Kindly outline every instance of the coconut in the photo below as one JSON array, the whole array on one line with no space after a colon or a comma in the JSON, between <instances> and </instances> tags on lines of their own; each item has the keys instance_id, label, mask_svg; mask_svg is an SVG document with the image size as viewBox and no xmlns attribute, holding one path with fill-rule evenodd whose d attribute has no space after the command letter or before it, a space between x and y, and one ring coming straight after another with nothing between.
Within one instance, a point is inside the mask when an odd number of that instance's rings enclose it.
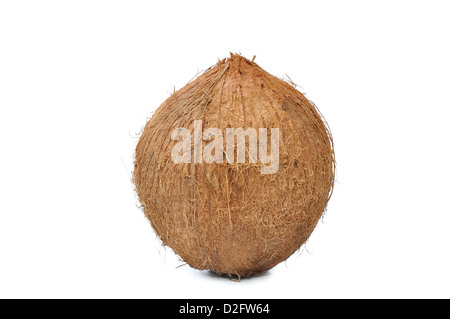
<instances>
[{"instance_id":1,"label":"coconut","mask_svg":"<svg viewBox=\"0 0 450 319\"><path fill-rule=\"evenodd\" d=\"M294 85L269 74L253 62L237 54L231 54L230 58L223 59L164 101L145 126L136 148L133 180L143 211L163 244L169 246L181 259L192 267L201 270L208 269L219 274L245 276L269 270L296 252L309 237L325 210L333 189L335 165L333 143L329 128L318 110ZM255 131L259 142L254 143ZM259 152L255 152L255 143Z\"/></svg>"}]
</instances>

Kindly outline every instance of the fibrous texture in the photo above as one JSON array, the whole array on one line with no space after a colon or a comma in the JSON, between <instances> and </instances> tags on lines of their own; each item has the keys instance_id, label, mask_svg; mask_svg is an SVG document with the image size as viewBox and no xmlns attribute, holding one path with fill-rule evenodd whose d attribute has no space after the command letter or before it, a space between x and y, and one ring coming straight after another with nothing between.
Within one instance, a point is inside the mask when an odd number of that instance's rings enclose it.
<instances>
[{"instance_id":1,"label":"fibrous texture","mask_svg":"<svg viewBox=\"0 0 450 319\"><path fill-rule=\"evenodd\" d=\"M268 270L289 257L307 240L325 210L333 189L335 164L332 138L327 125L314 105L290 84L266 72L255 63L234 53L229 58L222 60L172 95L159 107L146 125L136 148L134 174L133 178L138 196L144 212L161 241L170 247L190 266L199 269L209 269L219 274L244 276ZM270 143L271 128L279 128L279 169L268 175L261 172L261 167L269 165L249 156L249 136L245 137L245 161L238 162L236 151L232 162L226 147L225 133L227 128L254 128L258 133L260 128L268 128L268 153L275 150ZM191 157L187 163L174 163L171 153L179 140L171 140L172 132L178 128L186 128L194 138L194 121L201 121L203 132L209 128L217 128L223 132L223 150L216 149L211 153L224 159L210 163L194 159L194 148L200 144L203 151L211 141L206 139L192 140Z\"/></svg>"}]
</instances>

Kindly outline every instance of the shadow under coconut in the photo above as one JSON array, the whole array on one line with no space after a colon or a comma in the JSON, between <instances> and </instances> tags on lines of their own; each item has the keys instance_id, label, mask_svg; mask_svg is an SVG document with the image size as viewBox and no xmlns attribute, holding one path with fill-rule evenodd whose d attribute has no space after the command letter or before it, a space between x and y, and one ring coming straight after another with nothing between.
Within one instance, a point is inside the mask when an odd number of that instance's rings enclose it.
<instances>
[{"instance_id":1,"label":"shadow under coconut","mask_svg":"<svg viewBox=\"0 0 450 319\"><path fill-rule=\"evenodd\" d=\"M270 276L270 270L263 272L254 274L244 277L240 277L236 275L231 275L231 276L224 274L221 275L214 272L210 270L201 273L210 278L217 279L227 279L233 281L239 282L240 281L254 280L264 278Z\"/></svg>"}]
</instances>

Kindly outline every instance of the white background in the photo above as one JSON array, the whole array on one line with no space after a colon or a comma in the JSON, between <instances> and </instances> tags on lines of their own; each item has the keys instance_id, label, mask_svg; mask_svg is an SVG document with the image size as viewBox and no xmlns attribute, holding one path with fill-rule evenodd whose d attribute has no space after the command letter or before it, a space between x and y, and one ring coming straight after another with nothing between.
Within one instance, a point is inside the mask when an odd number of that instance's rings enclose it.
<instances>
[{"instance_id":1,"label":"white background","mask_svg":"<svg viewBox=\"0 0 450 319\"><path fill-rule=\"evenodd\" d=\"M450 111L450 5L445 1L227 1L1 1L0 10L0 297L51 298L445 298L450 298L449 120ZM334 136L337 162L337 183L327 213L301 251L269 272L237 283L183 266L169 248L162 248L151 227L139 209L130 178L137 135L151 114L175 89L179 89L197 73L231 52L240 52L274 75L292 78L319 108L327 120Z\"/></svg>"}]
</instances>

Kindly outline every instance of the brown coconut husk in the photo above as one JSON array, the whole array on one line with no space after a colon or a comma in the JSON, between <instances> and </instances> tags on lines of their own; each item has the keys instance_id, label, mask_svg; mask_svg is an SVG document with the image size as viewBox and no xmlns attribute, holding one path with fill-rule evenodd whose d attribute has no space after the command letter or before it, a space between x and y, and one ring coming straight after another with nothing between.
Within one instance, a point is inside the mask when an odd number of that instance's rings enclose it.
<instances>
[{"instance_id":1,"label":"brown coconut husk","mask_svg":"<svg viewBox=\"0 0 450 319\"><path fill-rule=\"evenodd\" d=\"M267 73L254 62L232 53L229 58L222 60L172 95L159 107L146 125L137 145L135 157L134 178L137 193L144 212L160 239L193 268L202 270L208 269L220 274L246 276L268 270L289 257L307 240L325 210L333 189L335 165L332 137L326 123L317 109L305 96L288 83ZM198 163L176 164L171 160L171 150L177 142L171 140L171 131L180 127L188 128L193 136L193 120L203 120L203 129L215 127L225 131L225 128L279 128L280 134L279 157L280 167L276 174L261 174L260 163L249 163L247 142L246 163ZM202 141L203 149L210 141Z\"/></svg>"}]
</instances>

